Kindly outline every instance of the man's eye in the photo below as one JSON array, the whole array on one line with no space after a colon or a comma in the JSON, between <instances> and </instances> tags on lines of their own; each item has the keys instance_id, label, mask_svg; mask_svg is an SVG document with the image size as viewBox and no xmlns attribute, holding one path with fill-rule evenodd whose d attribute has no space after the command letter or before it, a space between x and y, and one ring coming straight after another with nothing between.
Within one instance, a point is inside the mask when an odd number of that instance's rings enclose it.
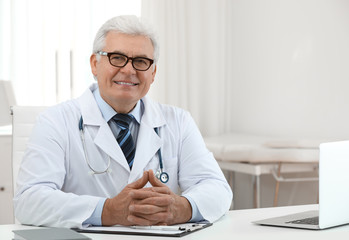
<instances>
[{"instance_id":1,"label":"man's eye","mask_svg":"<svg viewBox=\"0 0 349 240\"><path fill-rule=\"evenodd\" d=\"M147 63L146 59L138 58L133 60L135 61L134 62L137 64L146 65Z\"/></svg>"},{"instance_id":2,"label":"man's eye","mask_svg":"<svg viewBox=\"0 0 349 240\"><path fill-rule=\"evenodd\" d=\"M111 59L114 60L123 60L126 58L122 56L111 56Z\"/></svg>"}]
</instances>

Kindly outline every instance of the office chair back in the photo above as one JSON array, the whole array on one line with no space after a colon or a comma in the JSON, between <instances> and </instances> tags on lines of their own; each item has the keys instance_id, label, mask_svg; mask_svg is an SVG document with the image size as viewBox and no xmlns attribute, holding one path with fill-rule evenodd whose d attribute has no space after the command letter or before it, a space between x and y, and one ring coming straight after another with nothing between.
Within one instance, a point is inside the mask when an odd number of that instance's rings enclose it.
<instances>
[{"instance_id":1,"label":"office chair back","mask_svg":"<svg viewBox=\"0 0 349 240\"><path fill-rule=\"evenodd\" d=\"M45 110L48 107L38 106L13 106L12 109L12 158L13 192L15 195L16 187L16 181L18 173L23 156L26 149L28 140L39 113Z\"/></svg>"}]
</instances>

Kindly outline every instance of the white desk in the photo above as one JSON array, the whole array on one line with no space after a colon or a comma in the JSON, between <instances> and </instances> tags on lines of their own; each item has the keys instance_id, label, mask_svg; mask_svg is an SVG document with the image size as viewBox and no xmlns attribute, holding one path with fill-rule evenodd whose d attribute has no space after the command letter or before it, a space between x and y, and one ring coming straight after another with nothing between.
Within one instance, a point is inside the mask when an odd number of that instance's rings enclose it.
<instances>
[{"instance_id":1,"label":"white desk","mask_svg":"<svg viewBox=\"0 0 349 240\"><path fill-rule=\"evenodd\" d=\"M294 206L271 208L265 208L242 210L234 210L229 212L228 214L208 228L180 238L158 237L152 237L124 235L90 234L85 234L95 240L108 240L112 239L125 240L141 240L145 239L152 240L180 239L191 240L211 240L215 239L220 240L242 239L247 240L265 239L272 240L283 240L288 239L292 240L303 239L312 239L323 240L334 239L338 240L345 239L347 240L349 235L349 225L319 231L313 230L308 230L285 228L261 226L250 223L256 220L304 211L317 209L318 205L303 205L301 206ZM0 225L0 239L13 239L13 234L11 230L28 228L28 226L14 225Z\"/></svg>"}]
</instances>

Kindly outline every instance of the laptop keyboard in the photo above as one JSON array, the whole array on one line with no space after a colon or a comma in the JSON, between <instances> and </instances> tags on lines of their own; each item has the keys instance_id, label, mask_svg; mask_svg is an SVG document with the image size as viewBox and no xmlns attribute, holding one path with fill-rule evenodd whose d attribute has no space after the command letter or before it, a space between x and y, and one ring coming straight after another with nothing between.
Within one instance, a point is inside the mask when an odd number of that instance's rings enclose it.
<instances>
[{"instance_id":1,"label":"laptop keyboard","mask_svg":"<svg viewBox=\"0 0 349 240\"><path fill-rule=\"evenodd\" d=\"M318 216L316 217L307 218L303 219L297 220L287 222L285 223L301 224L314 225L318 225L319 221L317 220L319 220Z\"/></svg>"}]
</instances>

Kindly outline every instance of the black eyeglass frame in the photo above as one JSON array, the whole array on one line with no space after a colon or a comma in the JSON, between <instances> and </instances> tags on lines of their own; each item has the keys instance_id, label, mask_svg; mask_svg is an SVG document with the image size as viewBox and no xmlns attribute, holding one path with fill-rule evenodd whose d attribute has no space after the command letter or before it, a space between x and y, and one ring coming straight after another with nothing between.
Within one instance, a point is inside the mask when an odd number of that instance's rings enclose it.
<instances>
[{"instance_id":1,"label":"black eyeglass frame","mask_svg":"<svg viewBox=\"0 0 349 240\"><path fill-rule=\"evenodd\" d=\"M121 68L126 66L130 59L131 61L132 59L131 63L134 69L138 71L146 71L151 67L154 62L154 60L149 58L143 57L129 57L126 55L116 52L109 52L99 51L96 53L103 56L107 56L110 64L115 67L119 67ZM111 60L111 56L114 54L116 54L125 57L127 59L124 65L120 66L115 66L117 65L112 64ZM138 59L144 59L150 62L149 66L145 69L139 69L134 66L134 61L132 60L136 60Z\"/></svg>"}]
</instances>

